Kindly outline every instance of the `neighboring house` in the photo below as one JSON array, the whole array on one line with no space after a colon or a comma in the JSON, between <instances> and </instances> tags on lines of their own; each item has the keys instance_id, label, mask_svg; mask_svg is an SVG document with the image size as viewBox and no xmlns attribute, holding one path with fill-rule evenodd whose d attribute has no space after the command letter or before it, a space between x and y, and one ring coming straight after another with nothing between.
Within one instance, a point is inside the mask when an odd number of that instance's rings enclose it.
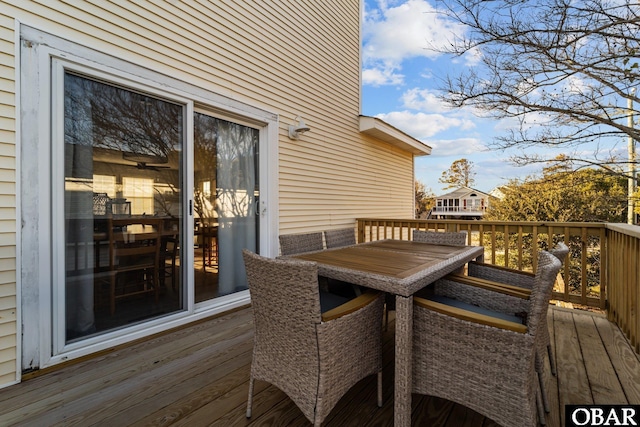
<instances>
[{"instance_id":1,"label":"neighboring house","mask_svg":"<svg viewBox=\"0 0 640 427\"><path fill-rule=\"evenodd\" d=\"M497 187L496 187L489 192L489 195L497 199L498 199L502 200L505 196L503 189L507 188L503 186L499 186Z\"/></svg>"},{"instance_id":2,"label":"neighboring house","mask_svg":"<svg viewBox=\"0 0 640 427\"><path fill-rule=\"evenodd\" d=\"M436 219L481 219L484 213L489 206L491 195L468 187L462 187L446 194L435 197L435 205L429 214L429 218Z\"/></svg>"},{"instance_id":3,"label":"neighboring house","mask_svg":"<svg viewBox=\"0 0 640 427\"><path fill-rule=\"evenodd\" d=\"M252 2L232 0L226 2L158 1L116 2L0 0L0 386L20 382L22 372L55 365L249 303L241 253L245 247L270 257L278 255L278 235L353 226L356 217L414 217L414 157L429 154L431 148L378 119L361 116L361 0ZM114 256L125 244L158 247L160 264L135 268ZM123 288L135 280L142 281L136 291Z\"/></svg>"}]
</instances>

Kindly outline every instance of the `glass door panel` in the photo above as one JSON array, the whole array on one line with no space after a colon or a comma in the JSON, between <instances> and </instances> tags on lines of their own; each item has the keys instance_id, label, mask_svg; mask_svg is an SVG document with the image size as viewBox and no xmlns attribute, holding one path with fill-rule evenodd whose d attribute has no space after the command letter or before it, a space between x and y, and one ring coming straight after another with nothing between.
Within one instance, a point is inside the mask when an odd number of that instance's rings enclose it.
<instances>
[{"instance_id":1,"label":"glass door panel","mask_svg":"<svg viewBox=\"0 0 640 427\"><path fill-rule=\"evenodd\" d=\"M223 120L203 113L195 113L194 120L194 256L195 302L200 303L220 296L247 289L242 253L243 247L257 252L259 231L259 218L256 212L258 204L258 153L259 133L257 129Z\"/></svg>"},{"instance_id":2,"label":"glass door panel","mask_svg":"<svg viewBox=\"0 0 640 427\"><path fill-rule=\"evenodd\" d=\"M180 270L183 243L182 190L183 186L184 106L149 95L66 71L64 78L64 203L65 237L65 342L69 343L93 335L124 327L185 309L185 295Z\"/></svg>"}]
</instances>

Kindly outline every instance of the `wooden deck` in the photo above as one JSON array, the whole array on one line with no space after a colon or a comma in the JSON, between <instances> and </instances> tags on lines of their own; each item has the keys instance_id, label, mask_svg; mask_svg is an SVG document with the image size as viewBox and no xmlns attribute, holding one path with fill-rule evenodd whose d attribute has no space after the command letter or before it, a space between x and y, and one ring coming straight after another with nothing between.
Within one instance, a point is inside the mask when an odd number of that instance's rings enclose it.
<instances>
[{"instance_id":1,"label":"wooden deck","mask_svg":"<svg viewBox=\"0 0 640 427\"><path fill-rule=\"evenodd\" d=\"M0 425L51 426L55 425L146 426L306 426L310 425L293 403L277 388L257 381L253 417L247 421L245 413L252 345L252 320L249 308L235 312L122 348L114 349L99 356L36 376L17 385L0 390ZM554 308L549 315L557 357L558 375L545 378L554 408L548 418L549 427L561 426L564 404L640 404L640 361L618 328L601 316L582 311ZM385 335L384 407L376 408L374 376L360 382L341 400L325 422L324 426L391 426L393 422L393 326ZM463 407L440 399L414 395L413 425L452 426L496 426L493 422Z\"/></svg>"}]
</instances>

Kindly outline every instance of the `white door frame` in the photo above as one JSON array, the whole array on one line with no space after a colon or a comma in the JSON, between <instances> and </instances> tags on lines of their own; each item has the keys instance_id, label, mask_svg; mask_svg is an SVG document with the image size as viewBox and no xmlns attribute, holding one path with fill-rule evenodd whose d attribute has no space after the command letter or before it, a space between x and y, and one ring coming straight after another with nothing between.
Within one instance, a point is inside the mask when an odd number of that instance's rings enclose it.
<instances>
[{"instance_id":1,"label":"white door frame","mask_svg":"<svg viewBox=\"0 0 640 427\"><path fill-rule=\"evenodd\" d=\"M63 275L60 246L64 244L64 236L58 225L63 200L58 187L51 195L49 183L60 177L61 148L53 135L60 135L60 126L48 119L59 122L59 105L51 109L52 102L59 100L59 72L65 67L76 67L114 82L118 82L169 98L186 106L186 122L185 171L193 171L193 117L194 105L203 105L221 113L221 117L235 117L259 129L260 137L259 159L260 189L260 253L274 257L277 253L278 213L278 118L277 114L217 94L157 72L90 49L27 26L21 26L22 48L20 78L22 83L20 104L22 112L20 183L22 204L21 219L23 227L18 248L21 252L23 263L19 267L23 332L22 369L42 368L121 344L244 305L250 301L247 290L212 300L206 304L194 304L193 289L189 291L187 310L147 323L111 332L70 345L62 345L60 333L60 295L52 284ZM185 176L185 198L193 194L193 176ZM193 217L185 213L187 233L193 233ZM187 265L187 283L193 284L193 269ZM188 210L188 203L184 203L184 210Z\"/></svg>"}]
</instances>

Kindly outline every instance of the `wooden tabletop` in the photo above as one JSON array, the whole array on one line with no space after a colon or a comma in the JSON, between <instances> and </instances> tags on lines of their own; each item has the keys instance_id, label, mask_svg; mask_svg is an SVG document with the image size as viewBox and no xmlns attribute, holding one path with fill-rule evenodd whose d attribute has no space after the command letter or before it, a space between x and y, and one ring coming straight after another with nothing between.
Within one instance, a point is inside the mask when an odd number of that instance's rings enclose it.
<instances>
[{"instance_id":1,"label":"wooden tabletop","mask_svg":"<svg viewBox=\"0 0 640 427\"><path fill-rule=\"evenodd\" d=\"M483 247L467 246L448 246L397 240L383 240L374 242L310 253L296 255L291 258L317 262L320 275L402 295L410 295L418 289L460 267L470 260L483 254Z\"/></svg>"}]
</instances>

